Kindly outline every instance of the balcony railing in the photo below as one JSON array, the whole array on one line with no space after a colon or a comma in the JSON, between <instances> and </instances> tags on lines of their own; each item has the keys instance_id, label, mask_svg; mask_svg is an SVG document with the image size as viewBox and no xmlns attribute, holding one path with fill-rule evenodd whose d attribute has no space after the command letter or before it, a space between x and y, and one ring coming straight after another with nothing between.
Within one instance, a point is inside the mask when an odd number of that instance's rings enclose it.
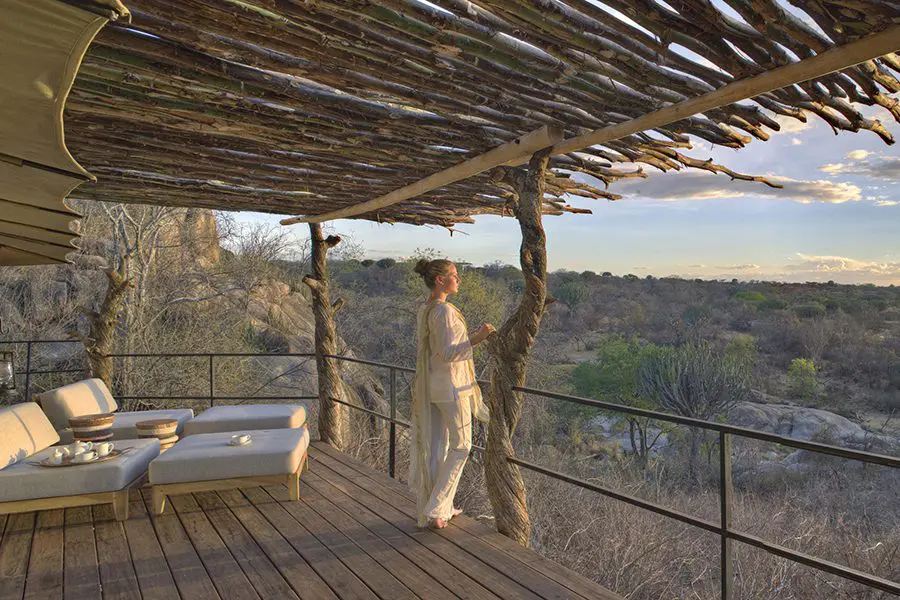
<instances>
[{"instance_id":1,"label":"balcony railing","mask_svg":"<svg viewBox=\"0 0 900 600\"><path fill-rule=\"evenodd\" d=\"M717 535L720 539L721 598L729 600L733 599L733 542L738 541L766 552L864 585L870 588L900 595L900 584L853 568L806 554L766 540L733 527L732 441L736 437L778 444L796 449L900 470L900 458L810 441L806 441L735 426L526 387L513 387L515 391L529 395L587 406L602 410L692 427L714 432L718 435L719 457L719 522L699 518L629 494L576 477L515 457L508 459L520 467L585 489ZM113 357L196 357L208 360L209 394L201 396L120 396L121 399L146 400L204 400L213 406L217 400L259 400L259 396L219 396L215 388L215 362L218 358L235 357L291 357L314 358L314 353L139 353L135 354L114 354ZM389 377L389 415L341 401L336 402L389 423L388 469L390 477L396 477L396 426L408 428L412 425L397 416L397 373L415 373L413 368L337 355L326 355L336 360L356 363L387 370ZM22 341L0 341L0 345L26 344L26 365L19 374L25 376L25 398L29 397L32 374L84 372L84 369L55 369L31 370L33 345L45 343L78 343L71 340L26 340ZM318 400L317 396L279 396L281 400ZM477 451L485 450L476 446Z\"/></svg>"}]
</instances>

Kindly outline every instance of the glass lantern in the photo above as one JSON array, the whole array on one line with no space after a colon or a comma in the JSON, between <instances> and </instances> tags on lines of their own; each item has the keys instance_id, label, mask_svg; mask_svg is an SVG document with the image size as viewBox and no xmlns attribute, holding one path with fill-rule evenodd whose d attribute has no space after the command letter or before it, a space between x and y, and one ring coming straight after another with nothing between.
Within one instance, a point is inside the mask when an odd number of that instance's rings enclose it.
<instances>
[{"instance_id":1,"label":"glass lantern","mask_svg":"<svg viewBox=\"0 0 900 600\"><path fill-rule=\"evenodd\" d=\"M16 387L14 357L13 352L9 351L0 351L0 398L5 398L10 396L15 393L14 391Z\"/></svg>"}]
</instances>

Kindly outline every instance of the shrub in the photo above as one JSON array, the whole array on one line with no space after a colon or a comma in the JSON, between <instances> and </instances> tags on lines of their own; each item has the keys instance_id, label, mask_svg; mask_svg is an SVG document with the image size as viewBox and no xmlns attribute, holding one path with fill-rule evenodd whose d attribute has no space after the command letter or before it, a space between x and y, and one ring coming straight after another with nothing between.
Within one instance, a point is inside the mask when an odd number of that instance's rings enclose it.
<instances>
[{"instance_id":1,"label":"shrub","mask_svg":"<svg viewBox=\"0 0 900 600\"><path fill-rule=\"evenodd\" d=\"M382 269L387 269L391 268L396 265L396 260L389 258L379 259L375 264L376 266Z\"/></svg>"},{"instance_id":2,"label":"shrub","mask_svg":"<svg viewBox=\"0 0 900 600\"><path fill-rule=\"evenodd\" d=\"M745 302L756 303L761 303L767 300L766 296L760 292L756 291L749 291L744 291L738 292L734 294L734 298Z\"/></svg>"},{"instance_id":3,"label":"shrub","mask_svg":"<svg viewBox=\"0 0 900 600\"><path fill-rule=\"evenodd\" d=\"M806 304L795 306L793 310L800 318L819 318L825 315L827 309L822 304L814 302Z\"/></svg>"},{"instance_id":4,"label":"shrub","mask_svg":"<svg viewBox=\"0 0 900 600\"><path fill-rule=\"evenodd\" d=\"M821 386L817 379L816 368L814 361L810 359L800 358L796 358L792 360L788 369L789 391L791 395L795 398L807 400L812 400L817 398L819 394Z\"/></svg>"},{"instance_id":5,"label":"shrub","mask_svg":"<svg viewBox=\"0 0 900 600\"><path fill-rule=\"evenodd\" d=\"M774 298L769 298L758 304L758 309L765 311L769 311L782 310L788 307L788 303L785 301L780 299Z\"/></svg>"}]
</instances>

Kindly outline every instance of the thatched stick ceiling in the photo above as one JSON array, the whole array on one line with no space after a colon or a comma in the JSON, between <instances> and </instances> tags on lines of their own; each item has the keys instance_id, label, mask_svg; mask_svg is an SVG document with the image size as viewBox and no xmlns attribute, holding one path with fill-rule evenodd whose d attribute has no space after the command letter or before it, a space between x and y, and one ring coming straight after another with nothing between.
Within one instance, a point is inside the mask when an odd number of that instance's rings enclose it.
<instances>
[{"instance_id":1,"label":"thatched stick ceiling","mask_svg":"<svg viewBox=\"0 0 900 600\"><path fill-rule=\"evenodd\" d=\"M701 0L665 3L652 0L434 0L429 4L414 0L138 0L129 3L134 23L104 29L89 52L67 106L67 141L73 153L99 180L80 189L79 195L108 200L298 214L320 214L378 197L548 124L564 126L566 137L574 137L707 93L728 83L808 57L900 23L900 4L890 1L843 0L810 2L795 0L790 10L778 0L730 0L715 4ZM890 94L899 91L900 58L894 53L816 80L784 88L646 132L552 159L545 212L581 211L565 203L565 194L589 198L617 198L611 191L575 181L571 173L588 173L606 184L642 173L615 163L641 163L660 169L700 168L741 178L762 180L686 154L695 139L737 149L778 129L775 115L805 120L813 113L837 130L874 132L889 144L894 140L879 121L862 116L856 105L880 105L900 121L900 105ZM441 188L361 218L447 225L470 220L470 214L505 213L509 193L484 174Z\"/></svg>"}]
</instances>

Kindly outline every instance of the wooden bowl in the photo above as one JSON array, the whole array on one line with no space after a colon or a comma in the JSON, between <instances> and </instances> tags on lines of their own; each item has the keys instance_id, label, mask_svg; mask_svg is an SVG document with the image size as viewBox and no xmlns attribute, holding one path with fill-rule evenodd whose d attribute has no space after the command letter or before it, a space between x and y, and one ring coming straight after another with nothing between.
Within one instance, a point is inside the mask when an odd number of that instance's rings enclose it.
<instances>
[{"instance_id":1,"label":"wooden bowl","mask_svg":"<svg viewBox=\"0 0 900 600\"><path fill-rule=\"evenodd\" d=\"M152 420L140 421L135 424L137 432L139 438L148 438L152 437L161 438L169 438L176 434L178 421L174 419L150 419Z\"/></svg>"},{"instance_id":2,"label":"wooden bowl","mask_svg":"<svg viewBox=\"0 0 900 600\"><path fill-rule=\"evenodd\" d=\"M111 427L115 419L115 415L111 413L101 413L103 414L84 415L70 418L69 423L74 439L82 441L100 441L108 439L112 437Z\"/></svg>"}]
</instances>

